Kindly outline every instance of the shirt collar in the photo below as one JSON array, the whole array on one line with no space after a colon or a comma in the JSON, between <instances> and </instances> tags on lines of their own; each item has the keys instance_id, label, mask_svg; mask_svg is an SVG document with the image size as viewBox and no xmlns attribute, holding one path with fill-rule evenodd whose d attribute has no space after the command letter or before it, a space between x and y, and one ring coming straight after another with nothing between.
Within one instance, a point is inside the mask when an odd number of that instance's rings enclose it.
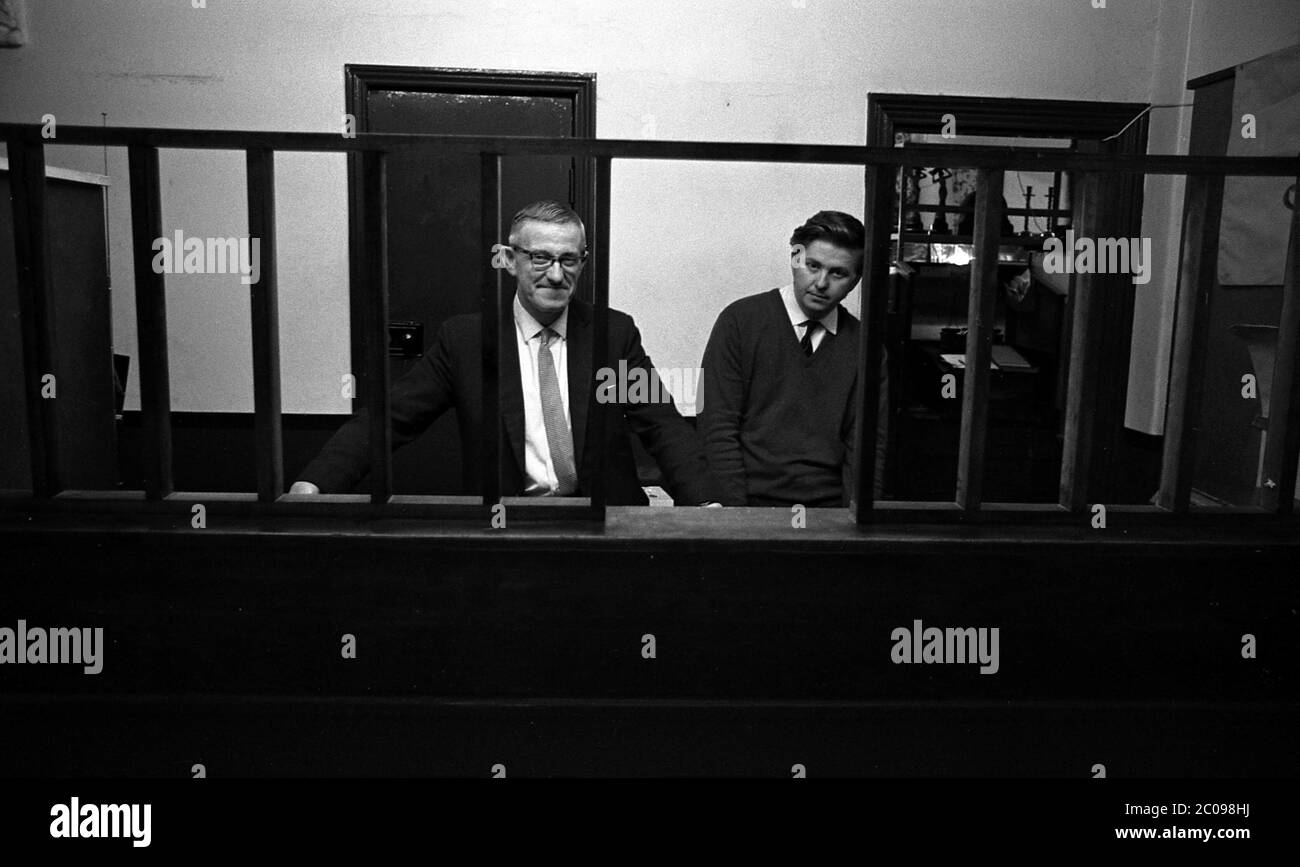
<instances>
[{"instance_id":1,"label":"shirt collar","mask_svg":"<svg viewBox=\"0 0 1300 867\"><path fill-rule=\"evenodd\" d=\"M544 328L522 305L516 293L513 302L514 321L519 332L525 341L535 338ZM567 322L569 310L567 306L557 319L551 323L549 327L558 334L561 339L567 339Z\"/></svg>"},{"instance_id":2,"label":"shirt collar","mask_svg":"<svg viewBox=\"0 0 1300 867\"><path fill-rule=\"evenodd\" d=\"M801 326L810 319L799 306L795 298L793 284L789 283L779 289L788 317L794 326ZM838 304L820 320L820 324L832 335L836 334L838 323Z\"/></svg>"}]
</instances>

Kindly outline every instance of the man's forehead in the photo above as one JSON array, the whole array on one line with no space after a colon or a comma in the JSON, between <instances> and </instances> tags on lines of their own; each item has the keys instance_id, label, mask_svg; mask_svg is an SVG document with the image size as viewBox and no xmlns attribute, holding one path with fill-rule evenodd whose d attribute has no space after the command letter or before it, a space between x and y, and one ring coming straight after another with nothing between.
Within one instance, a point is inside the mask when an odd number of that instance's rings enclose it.
<instances>
[{"instance_id":1,"label":"man's forehead","mask_svg":"<svg viewBox=\"0 0 1300 867\"><path fill-rule=\"evenodd\" d=\"M530 220L519 224L518 235L523 246L531 247L549 247L568 248L575 252L580 252L585 243L584 230L576 223L552 223Z\"/></svg>"},{"instance_id":2,"label":"man's forehead","mask_svg":"<svg viewBox=\"0 0 1300 867\"><path fill-rule=\"evenodd\" d=\"M842 247L818 238L805 246L806 256L825 261L832 261L855 265L864 251Z\"/></svg>"}]
</instances>

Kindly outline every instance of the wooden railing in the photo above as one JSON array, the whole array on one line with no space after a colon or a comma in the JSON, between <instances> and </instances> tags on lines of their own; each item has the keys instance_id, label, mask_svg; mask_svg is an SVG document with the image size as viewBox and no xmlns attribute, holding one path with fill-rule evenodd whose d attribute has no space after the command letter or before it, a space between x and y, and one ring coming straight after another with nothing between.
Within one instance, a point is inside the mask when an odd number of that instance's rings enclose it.
<instances>
[{"instance_id":1,"label":"wooden railing","mask_svg":"<svg viewBox=\"0 0 1300 867\"><path fill-rule=\"evenodd\" d=\"M397 496L393 494L387 342L386 155L411 150L478 154L481 158L483 280L481 290L484 418L499 416L497 344L511 324L501 276L486 253L500 238L502 157L525 155L562 155L595 160L598 213L608 213L611 161L617 159L769 162L861 166L864 172L866 242L856 455L872 455L876 441L879 377L886 315L894 183L900 168L936 165L978 169L965 373L956 492L953 503L874 501L875 461L856 460L855 521L1076 520L1088 510L1089 420L1099 387L1092 349L1098 326L1088 275L1076 275L1060 487L1057 504L985 503L982 486L988 414L1002 183L1006 170L1079 172L1085 203L1115 173L1187 175L1177 318L1167 407L1161 489L1154 506L1107 506L1135 517L1291 517L1300 445L1300 313L1295 262L1300 223L1292 219L1265 471L1276 483L1262 508L1190 510L1198 392L1207 346L1207 303L1216 270L1223 178L1230 175L1300 176L1300 157L1109 156L1048 150L972 147L914 148L547 138L261 132L60 126L55 143L42 138L40 125L2 124L11 170L32 479L32 495L8 499L7 507L28 510L186 512L195 501L236 513L270 515L417 516L486 519L496 502L508 503L513 515L604 519L606 502L600 458L588 498L502 498L499 477L501 446L498 424L484 425L482 497ZM251 289L257 492L249 495L174 491L164 277L152 269L153 243L162 233L158 150L164 148L240 150L246 152L250 236L261 239L261 279ZM57 422L51 401L41 400L41 372L52 370L57 353L50 312L49 231L45 187L45 144L127 147L129 155L141 398L146 460L143 492L66 491L61 483ZM284 494L278 328L274 176L276 151L347 152L360 165L361 205L350 239L352 309L364 310L360 395L370 416L371 494L302 496ZM595 279L594 370L608 365L609 227L596 224L588 238ZM588 443L603 443L604 407L597 407ZM1085 210L1081 228L1100 235L1099 216Z\"/></svg>"}]
</instances>

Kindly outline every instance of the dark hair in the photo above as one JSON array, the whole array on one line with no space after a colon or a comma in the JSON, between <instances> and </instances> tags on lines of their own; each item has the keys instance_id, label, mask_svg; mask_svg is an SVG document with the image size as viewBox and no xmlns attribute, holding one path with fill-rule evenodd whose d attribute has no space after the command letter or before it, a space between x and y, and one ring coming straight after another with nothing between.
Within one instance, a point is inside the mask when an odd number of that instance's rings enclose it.
<instances>
[{"instance_id":1,"label":"dark hair","mask_svg":"<svg viewBox=\"0 0 1300 867\"><path fill-rule=\"evenodd\" d=\"M863 224L851 215L836 211L820 211L795 230L790 240L791 245L807 245L820 239L845 250L863 251L865 247L865 230Z\"/></svg>"},{"instance_id":2,"label":"dark hair","mask_svg":"<svg viewBox=\"0 0 1300 867\"><path fill-rule=\"evenodd\" d=\"M509 240L513 244L517 237L517 231L520 225L526 222L539 222L566 225L571 224L576 225L582 230L585 239L585 227L579 215L572 209L555 201L543 200L528 204L517 212L512 221L509 234Z\"/></svg>"}]
</instances>

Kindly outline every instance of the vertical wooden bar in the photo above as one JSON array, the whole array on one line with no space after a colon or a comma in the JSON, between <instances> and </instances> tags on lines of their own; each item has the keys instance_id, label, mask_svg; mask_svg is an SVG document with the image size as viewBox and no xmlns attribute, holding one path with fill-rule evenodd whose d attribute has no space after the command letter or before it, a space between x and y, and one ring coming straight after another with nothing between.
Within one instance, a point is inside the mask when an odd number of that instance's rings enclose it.
<instances>
[{"instance_id":1,"label":"vertical wooden bar","mask_svg":"<svg viewBox=\"0 0 1300 867\"><path fill-rule=\"evenodd\" d=\"M482 377L482 441L478 444L481 462L481 490L484 504L490 506L498 502L501 495L500 467L503 423L500 414L499 374L500 340L508 339L513 330L511 305L503 303L504 286L502 272L495 264L496 256L489 254L495 244L509 242L501 236L503 230L501 206L501 159L499 154L481 153L481 249L484 265L480 302L481 315Z\"/></svg>"},{"instance_id":2,"label":"vertical wooden bar","mask_svg":"<svg viewBox=\"0 0 1300 867\"><path fill-rule=\"evenodd\" d=\"M250 149L246 155L247 173L250 249L254 239L259 243L255 256L259 279L249 287L252 324L255 447L259 501L274 502L284 491L281 407L281 399L274 177L274 150Z\"/></svg>"},{"instance_id":3,"label":"vertical wooden bar","mask_svg":"<svg viewBox=\"0 0 1300 867\"><path fill-rule=\"evenodd\" d=\"M1195 457L1195 428L1199 413L1208 338L1209 308L1211 294L1217 278L1217 260L1224 180L1222 175L1192 174L1187 177L1186 186L1177 303L1164 431L1161 482L1156 505L1179 514L1185 514L1189 508Z\"/></svg>"},{"instance_id":4,"label":"vertical wooden bar","mask_svg":"<svg viewBox=\"0 0 1300 867\"><path fill-rule=\"evenodd\" d=\"M391 425L388 344L387 216L385 154L379 151L366 151L361 158L362 203L360 239L363 266L358 272L363 279L352 283L351 290L363 310L364 379L363 396L368 415L372 503L387 503L392 495Z\"/></svg>"},{"instance_id":5,"label":"vertical wooden bar","mask_svg":"<svg viewBox=\"0 0 1300 867\"><path fill-rule=\"evenodd\" d=\"M58 425L56 408L58 381L54 380L55 398L43 398L43 376L55 374L55 343L46 192L44 146L38 139L28 140L15 133L7 138L12 196L13 224L23 362L22 375L25 393L33 495L48 498L61 490Z\"/></svg>"},{"instance_id":6,"label":"vertical wooden bar","mask_svg":"<svg viewBox=\"0 0 1300 867\"><path fill-rule=\"evenodd\" d=\"M999 286L997 270L1002 214L1003 170L980 169L977 175L973 247L975 259L972 264L968 309L968 332L965 354L962 419L957 472L956 504L965 511L977 511L981 508L987 426L989 406L991 350Z\"/></svg>"},{"instance_id":7,"label":"vertical wooden bar","mask_svg":"<svg viewBox=\"0 0 1300 867\"><path fill-rule=\"evenodd\" d=\"M894 185L899 169L898 165L866 165L864 173L865 210L864 214L865 242L863 269L862 340L859 358L854 454L854 496L855 520L860 526L872 521L876 472L876 448L879 424L880 376L889 292L890 246L889 234Z\"/></svg>"},{"instance_id":8,"label":"vertical wooden bar","mask_svg":"<svg viewBox=\"0 0 1300 867\"><path fill-rule=\"evenodd\" d=\"M173 492L169 373L164 274L154 270L154 242L162 237L159 155L156 147L133 145L128 147L132 225L132 237L139 360L139 372L145 452L142 463L146 498L163 500ZM173 249L173 265L183 254L183 250Z\"/></svg>"},{"instance_id":9,"label":"vertical wooden bar","mask_svg":"<svg viewBox=\"0 0 1300 867\"><path fill-rule=\"evenodd\" d=\"M365 271L362 251L364 247L364 196L362 166L363 150L347 152L348 202L348 286L365 284ZM364 377L365 360L364 325L366 317L363 301L364 293L349 292L349 372L355 377ZM355 387L348 401L349 410L354 413L364 408L364 396Z\"/></svg>"},{"instance_id":10,"label":"vertical wooden bar","mask_svg":"<svg viewBox=\"0 0 1300 867\"><path fill-rule=\"evenodd\" d=\"M1283 285L1283 300L1280 318L1264 459L1264 487L1261 493L1262 506L1281 514L1290 514L1294 511L1295 485L1300 458L1300 277L1297 273L1300 269L1300 209L1293 209ZM1298 177L1294 189L1300 189Z\"/></svg>"},{"instance_id":11,"label":"vertical wooden bar","mask_svg":"<svg viewBox=\"0 0 1300 867\"><path fill-rule=\"evenodd\" d=\"M609 342L608 335L610 252L609 225L598 218L594 223L589 252L594 258L593 302L594 310L592 371L599 371L609 367ZM592 417L588 429L586 449L595 449L591 478L588 485L593 519L604 520L607 496L605 470L607 460L605 435L609 419L609 405L594 400L591 406ZM610 214L612 160L608 156L596 159L596 176L597 215Z\"/></svg>"},{"instance_id":12,"label":"vertical wooden bar","mask_svg":"<svg viewBox=\"0 0 1300 867\"><path fill-rule=\"evenodd\" d=\"M1059 483L1059 505L1072 511L1082 511L1087 507L1089 471L1092 453L1094 412L1101 367L1097 359L1098 318L1101 308L1098 297L1104 283L1102 276L1090 273L1071 275L1070 306L1071 313L1062 460ZM1103 179L1094 172L1080 178L1075 194L1076 214L1073 224L1080 237L1096 238L1104 235L1106 214L1102 204ZM1063 255L1073 257L1073 250L1065 249Z\"/></svg>"}]
</instances>

